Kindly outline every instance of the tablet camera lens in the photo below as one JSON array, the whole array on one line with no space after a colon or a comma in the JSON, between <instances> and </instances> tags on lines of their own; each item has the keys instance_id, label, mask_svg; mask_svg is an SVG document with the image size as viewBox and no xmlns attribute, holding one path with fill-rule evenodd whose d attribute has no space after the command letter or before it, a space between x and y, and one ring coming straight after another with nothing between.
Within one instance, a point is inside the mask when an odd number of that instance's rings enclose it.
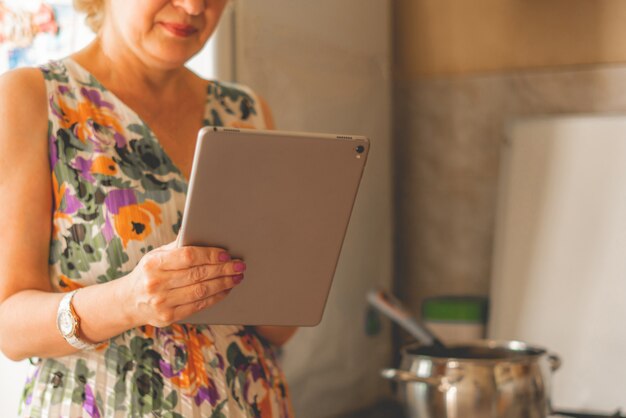
<instances>
[{"instance_id":1,"label":"tablet camera lens","mask_svg":"<svg viewBox=\"0 0 626 418\"><path fill-rule=\"evenodd\" d=\"M365 147L361 145L360 145L356 147L356 152L360 154L361 154L365 151Z\"/></svg>"}]
</instances>

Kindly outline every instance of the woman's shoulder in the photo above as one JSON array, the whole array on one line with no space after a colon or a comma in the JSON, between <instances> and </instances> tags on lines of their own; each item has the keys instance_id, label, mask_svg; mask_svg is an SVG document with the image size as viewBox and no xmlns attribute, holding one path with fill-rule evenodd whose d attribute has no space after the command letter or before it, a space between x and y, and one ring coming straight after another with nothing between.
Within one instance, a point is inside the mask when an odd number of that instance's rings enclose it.
<instances>
[{"instance_id":1,"label":"woman's shoulder","mask_svg":"<svg viewBox=\"0 0 626 418\"><path fill-rule=\"evenodd\" d=\"M25 84L34 89L37 85L43 89L45 80L54 79L59 80L66 77L67 73L67 69L64 64L63 60L52 60L36 67L24 67L11 70L1 75L0 76L0 80L12 84L19 84L21 88Z\"/></svg>"},{"instance_id":2,"label":"woman's shoulder","mask_svg":"<svg viewBox=\"0 0 626 418\"><path fill-rule=\"evenodd\" d=\"M6 91L20 91L23 93L28 93L29 91L36 90L38 86L40 91L44 89L44 85L43 81L44 79L42 71L38 68L30 67L25 67L23 68L14 69L0 75L0 79L2 96L7 96Z\"/></svg>"},{"instance_id":3,"label":"woman's shoulder","mask_svg":"<svg viewBox=\"0 0 626 418\"><path fill-rule=\"evenodd\" d=\"M0 76L0 155L15 155L30 156L25 159L19 159L27 164L36 160L35 155L45 154L47 142L39 140L46 137L47 127L47 109L46 90L41 72L36 68L22 68L10 71Z\"/></svg>"},{"instance_id":4,"label":"woman's shoulder","mask_svg":"<svg viewBox=\"0 0 626 418\"><path fill-rule=\"evenodd\" d=\"M234 101L242 99L250 101L251 103L255 103L258 96L253 89L246 85L241 83L221 80L209 80L209 93L221 98L228 98Z\"/></svg>"},{"instance_id":5,"label":"woman's shoulder","mask_svg":"<svg viewBox=\"0 0 626 418\"><path fill-rule=\"evenodd\" d=\"M5 73L0 76L0 111L5 112L9 111L13 113L25 115L36 115L37 110L41 110L45 117L47 108L46 91L43 72L38 68L27 67L12 70Z\"/></svg>"},{"instance_id":6,"label":"woman's shoulder","mask_svg":"<svg viewBox=\"0 0 626 418\"><path fill-rule=\"evenodd\" d=\"M190 78L190 85L192 89L197 91L199 87L203 86L208 94L209 98L215 98L222 101L227 99L232 102L236 102L243 100L252 105L257 99L257 95L251 88L244 84L236 82L205 78L187 68L187 72Z\"/></svg>"},{"instance_id":7,"label":"woman's shoulder","mask_svg":"<svg viewBox=\"0 0 626 418\"><path fill-rule=\"evenodd\" d=\"M236 82L220 81L215 80L209 82L209 94L214 96L223 103L227 99L231 102L239 104L239 108L242 112L242 115L245 119L247 114L252 113L258 116L263 123L265 129L274 129L274 124L270 108L268 104L263 97L250 87L248 85Z\"/></svg>"}]
</instances>

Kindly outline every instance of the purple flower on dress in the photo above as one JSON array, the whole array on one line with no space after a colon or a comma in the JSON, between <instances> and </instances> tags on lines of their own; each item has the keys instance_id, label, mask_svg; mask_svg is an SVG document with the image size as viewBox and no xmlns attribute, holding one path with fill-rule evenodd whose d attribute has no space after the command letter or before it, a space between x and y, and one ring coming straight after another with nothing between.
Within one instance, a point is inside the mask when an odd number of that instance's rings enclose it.
<instances>
[{"instance_id":1,"label":"purple flower on dress","mask_svg":"<svg viewBox=\"0 0 626 418\"><path fill-rule=\"evenodd\" d=\"M179 351L183 351L184 347L177 345L173 337L173 331L171 327L165 327L161 328L157 328L156 331L157 338L164 341L161 346L166 350L173 348L178 356ZM161 359L159 363L160 368L165 377L170 378L181 374L182 370L175 371L173 365L169 363L165 360Z\"/></svg>"},{"instance_id":2,"label":"purple flower on dress","mask_svg":"<svg viewBox=\"0 0 626 418\"><path fill-rule=\"evenodd\" d=\"M244 398L248 400L248 393L251 383L258 380L262 377L262 369L261 365L257 363L249 364L248 365L246 370L252 374L252 381L247 379L244 384L243 390Z\"/></svg>"},{"instance_id":3,"label":"purple flower on dress","mask_svg":"<svg viewBox=\"0 0 626 418\"><path fill-rule=\"evenodd\" d=\"M52 134L49 138L49 150L50 166L53 171L59 159L58 156L58 149L56 141L56 139Z\"/></svg>"},{"instance_id":4,"label":"purple flower on dress","mask_svg":"<svg viewBox=\"0 0 626 418\"><path fill-rule=\"evenodd\" d=\"M74 162L73 167L78 170L83 178L92 183L96 181L91 174L91 169L93 162L92 160L87 160L79 156L79 157L75 158Z\"/></svg>"},{"instance_id":5,"label":"purple flower on dress","mask_svg":"<svg viewBox=\"0 0 626 418\"><path fill-rule=\"evenodd\" d=\"M68 94L70 91L69 87L65 85L62 85L58 87L58 91L63 95Z\"/></svg>"},{"instance_id":6,"label":"purple flower on dress","mask_svg":"<svg viewBox=\"0 0 626 418\"><path fill-rule=\"evenodd\" d=\"M164 360L159 360L159 364L161 372L163 373L164 377L169 378L171 378L176 375L180 374L180 371L177 373L174 372L173 367L172 365L168 363Z\"/></svg>"},{"instance_id":7,"label":"purple flower on dress","mask_svg":"<svg viewBox=\"0 0 626 418\"><path fill-rule=\"evenodd\" d=\"M95 402L95 398L92 390L89 385L85 385L85 399L83 405L83 407L90 417L95 418L102 418Z\"/></svg>"},{"instance_id":8,"label":"purple flower on dress","mask_svg":"<svg viewBox=\"0 0 626 418\"><path fill-rule=\"evenodd\" d=\"M114 109L114 106L110 103L103 100L99 91L95 90L89 90L83 86L81 89L81 94L91 102L97 106L97 107L101 107L108 108L112 110Z\"/></svg>"},{"instance_id":9,"label":"purple flower on dress","mask_svg":"<svg viewBox=\"0 0 626 418\"><path fill-rule=\"evenodd\" d=\"M115 131L114 138L115 139L117 148L122 148L126 147L127 143L127 141L125 137L119 133Z\"/></svg>"},{"instance_id":10,"label":"purple flower on dress","mask_svg":"<svg viewBox=\"0 0 626 418\"><path fill-rule=\"evenodd\" d=\"M137 199L133 189L119 189L117 190L113 190L109 192L104 202L109 211L114 214L118 214L120 208L126 206L138 203L137 202Z\"/></svg>"},{"instance_id":11,"label":"purple flower on dress","mask_svg":"<svg viewBox=\"0 0 626 418\"><path fill-rule=\"evenodd\" d=\"M252 374L254 381L255 381L262 377L263 371L261 365L257 363L249 364L249 368Z\"/></svg>"},{"instance_id":12,"label":"purple flower on dress","mask_svg":"<svg viewBox=\"0 0 626 418\"><path fill-rule=\"evenodd\" d=\"M84 207L81 201L75 196L68 191L64 194L65 208L60 212L67 214L71 214L75 213L80 209Z\"/></svg>"},{"instance_id":13,"label":"purple flower on dress","mask_svg":"<svg viewBox=\"0 0 626 418\"><path fill-rule=\"evenodd\" d=\"M107 148L114 145L118 148L125 148L127 144L126 138L112 127L104 127L102 126L98 127L94 121L90 119L86 122L89 134L88 139L93 145L93 152L105 152Z\"/></svg>"},{"instance_id":14,"label":"purple flower on dress","mask_svg":"<svg viewBox=\"0 0 626 418\"><path fill-rule=\"evenodd\" d=\"M208 400L210 404L214 407L219 399L219 394L216 389L212 384L210 387L201 387L198 392L195 396L194 399L197 406Z\"/></svg>"}]
</instances>

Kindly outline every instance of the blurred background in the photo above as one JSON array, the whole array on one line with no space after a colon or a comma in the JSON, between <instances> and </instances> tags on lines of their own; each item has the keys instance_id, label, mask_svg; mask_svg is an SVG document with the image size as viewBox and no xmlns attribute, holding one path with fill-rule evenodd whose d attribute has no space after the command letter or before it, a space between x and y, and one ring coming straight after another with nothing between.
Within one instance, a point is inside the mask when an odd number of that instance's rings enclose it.
<instances>
[{"instance_id":1,"label":"blurred background","mask_svg":"<svg viewBox=\"0 0 626 418\"><path fill-rule=\"evenodd\" d=\"M626 406L620 374L609 371L625 369L626 333L619 324L626 315L623 299L626 291L626 87L626 3L618 0L361 0L233 0L223 19L217 35L189 65L202 76L249 84L271 104L278 129L362 134L371 138L372 150L322 323L316 328L302 328L283 350L282 362L289 381L297 416L307 418L402 417L392 385L380 377L380 368L398 365L400 349L411 338L368 307L366 293L376 287L389 290L445 339L493 337L524 340L558 353L565 363L554 379L554 403L562 407L612 411ZM68 1L0 0L0 72L61 57L87 44L92 37ZM25 365L0 358L0 411L14 411L20 394Z\"/></svg>"}]
</instances>

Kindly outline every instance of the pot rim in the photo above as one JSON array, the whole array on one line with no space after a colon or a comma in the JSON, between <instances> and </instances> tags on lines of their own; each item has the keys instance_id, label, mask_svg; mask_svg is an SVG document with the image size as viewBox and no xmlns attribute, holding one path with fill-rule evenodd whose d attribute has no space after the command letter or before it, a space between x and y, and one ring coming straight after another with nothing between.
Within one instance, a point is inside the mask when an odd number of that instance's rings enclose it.
<instances>
[{"instance_id":1,"label":"pot rim","mask_svg":"<svg viewBox=\"0 0 626 418\"><path fill-rule=\"evenodd\" d=\"M453 362L458 363L489 364L507 362L517 363L522 362L533 361L545 355L548 355L548 350L542 347L534 346L518 340L504 340L483 339L479 340L474 340L460 343L448 344L447 347L452 348L466 347L487 348L500 348L520 352L519 356L496 358L485 358L487 359L475 358L443 357L434 356L423 354L414 354L409 352L409 350L424 347L424 344L417 342L411 343L403 346L401 350L402 356L412 359L423 359L438 363L446 363Z\"/></svg>"}]
</instances>

